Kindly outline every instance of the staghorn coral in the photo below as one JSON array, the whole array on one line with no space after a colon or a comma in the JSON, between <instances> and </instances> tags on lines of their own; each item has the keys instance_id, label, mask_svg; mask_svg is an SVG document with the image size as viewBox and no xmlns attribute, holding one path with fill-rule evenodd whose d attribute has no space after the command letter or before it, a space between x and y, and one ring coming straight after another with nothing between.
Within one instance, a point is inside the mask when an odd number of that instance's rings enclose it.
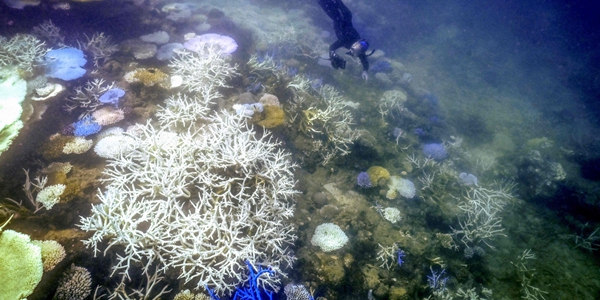
<instances>
[{"instance_id":1,"label":"staghorn coral","mask_svg":"<svg viewBox=\"0 0 600 300\"><path fill-rule=\"evenodd\" d=\"M79 116L82 118L90 114L103 104L99 99L103 94L110 90L115 88L115 83L113 82L109 84L103 79L96 79L87 82L84 86L77 86L74 90L66 99L64 107L68 112L72 112L76 110L80 110L84 112Z\"/></svg>"},{"instance_id":2,"label":"staghorn coral","mask_svg":"<svg viewBox=\"0 0 600 300\"><path fill-rule=\"evenodd\" d=\"M229 56L211 47L204 47L193 53L187 52L179 53L177 57L173 58L169 66L172 70L172 75L177 75L183 77L183 85L189 92L199 92L203 98L216 98L221 97L215 87L228 87L226 80L238 74L236 70L236 66L232 66L228 63L230 59Z\"/></svg>"},{"instance_id":3,"label":"staghorn coral","mask_svg":"<svg viewBox=\"0 0 600 300\"><path fill-rule=\"evenodd\" d=\"M287 222L294 212L293 198L295 194L293 172L294 166L289 157L270 136L268 132L257 134L247 122L247 118L225 112L217 113L208 107L219 96L217 88L225 86L225 79L236 70L218 55L208 53L207 56L193 56L194 63L206 60L206 68L193 69L193 75L187 57L180 57L183 70L175 71L188 76L194 75L195 83L203 82L202 86L188 85L188 89L198 89L193 97L177 96L173 100L187 103L207 113L198 120L172 105L159 109L159 120L165 125L159 129L149 124L136 126L120 136L128 138L127 149L107 152L119 154L109 159L104 174L106 187L97 195L101 203L93 206L91 216L82 218L80 228L95 233L84 243L97 253L107 239L108 247L103 251L114 251L117 246L120 251L112 270L127 279L132 266L141 266L147 276L152 269L159 273L174 271L180 273L181 285L202 288L207 285L220 294L231 293L237 282L243 281L246 275L239 273L247 260L269 265L281 275L283 268L291 265L295 258L287 246L294 242L293 226ZM261 286L277 290L278 279L270 276L268 281L260 282ZM178 115L192 118L184 122L194 126L177 127Z\"/></svg>"},{"instance_id":4,"label":"staghorn coral","mask_svg":"<svg viewBox=\"0 0 600 300\"><path fill-rule=\"evenodd\" d=\"M42 58L48 51L44 43L32 35L24 34L18 34L9 40L0 36L0 66L16 66L19 70L30 73L33 71L34 63Z\"/></svg>"},{"instance_id":5,"label":"staghorn coral","mask_svg":"<svg viewBox=\"0 0 600 300\"><path fill-rule=\"evenodd\" d=\"M320 87L316 94L311 89L309 79L303 76L295 76L288 86L294 93L294 97L290 106L286 108L286 114L290 116L290 123L297 128L301 132L310 137L312 141L312 149L304 155L308 156L317 155L321 157L321 164L325 165L331 161L335 157L347 155L350 151L350 145L359 137L359 133L350 127L353 123L353 117L350 110L351 106L339 93L334 87L327 85Z\"/></svg>"}]
</instances>

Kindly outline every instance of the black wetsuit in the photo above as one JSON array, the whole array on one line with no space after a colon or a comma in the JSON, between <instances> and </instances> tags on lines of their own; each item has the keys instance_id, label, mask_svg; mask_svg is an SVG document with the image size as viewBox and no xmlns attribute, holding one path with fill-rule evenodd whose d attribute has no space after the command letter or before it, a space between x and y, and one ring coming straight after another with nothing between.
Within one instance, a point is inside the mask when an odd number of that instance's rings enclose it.
<instances>
[{"instance_id":1,"label":"black wetsuit","mask_svg":"<svg viewBox=\"0 0 600 300\"><path fill-rule=\"evenodd\" d=\"M354 43L361 39L359 34L353 26L352 21L352 13L341 0L318 0L319 4L328 16L333 20L335 33L338 40L329 46L330 56L339 48L344 47L350 49ZM369 65L365 52L357 56L360 60L364 71L368 71Z\"/></svg>"}]
</instances>

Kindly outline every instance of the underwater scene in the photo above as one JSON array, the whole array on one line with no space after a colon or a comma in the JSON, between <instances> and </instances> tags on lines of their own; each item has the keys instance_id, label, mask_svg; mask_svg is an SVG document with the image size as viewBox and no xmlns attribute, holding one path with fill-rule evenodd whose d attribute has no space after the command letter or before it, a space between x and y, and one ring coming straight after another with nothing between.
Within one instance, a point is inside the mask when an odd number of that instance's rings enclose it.
<instances>
[{"instance_id":1,"label":"underwater scene","mask_svg":"<svg viewBox=\"0 0 600 300\"><path fill-rule=\"evenodd\" d=\"M504 299L600 299L600 57L600 5L589 1L551 1L243 0L1 0L0 5L0 300L39 299L313 300Z\"/></svg>"}]
</instances>

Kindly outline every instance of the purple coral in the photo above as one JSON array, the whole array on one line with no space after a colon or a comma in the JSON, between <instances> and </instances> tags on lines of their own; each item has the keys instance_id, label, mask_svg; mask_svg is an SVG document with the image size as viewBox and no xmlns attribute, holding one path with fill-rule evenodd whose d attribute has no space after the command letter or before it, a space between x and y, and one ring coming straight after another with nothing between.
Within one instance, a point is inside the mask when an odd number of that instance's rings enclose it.
<instances>
[{"instance_id":1,"label":"purple coral","mask_svg":"<svg viewBox=\"0 0 600 300\"><path fill-rule=\"evenodd\" d=\"M428 143L430 144L425 144L423 147L423 153L428 157L433 159L437 161L440 161L446 158L448 154L445 148L442 144L434 143Z\"/></svg>"},{"instance_id":2,"label":"purple coral","mask_svg":"<svg viewBox=\"0 0 600 300\"><path fill-rule=\"evenodd\" d=\"M360 172L357 177L357 183L360 187L364 188L368 188L372 187L372 186L369 174L366 172Z\"/></svg>"},{"instance_id":3,"label":"purple coral","mask_svg":"<svg viewBox=\"0 0 600 300\"><path fill-rule=\"evenodd\" d=\"M215 46L219 49L221 53L226 54L230 54L236 51L238 47L237 43L233 38L226 36L210 33L212 34L206 34L194 37L186 41L183 46L190 51L197 52L201 51L203 47L210 46Z\"/></svg>"}]
</instances>

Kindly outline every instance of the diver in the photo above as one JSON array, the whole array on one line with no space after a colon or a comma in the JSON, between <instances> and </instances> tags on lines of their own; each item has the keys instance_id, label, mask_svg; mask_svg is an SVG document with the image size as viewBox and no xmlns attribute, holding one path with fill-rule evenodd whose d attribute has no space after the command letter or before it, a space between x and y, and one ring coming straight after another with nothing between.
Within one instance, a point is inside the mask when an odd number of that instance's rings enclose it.
<instances>
[{"instance_id":1,"label":"diver","mask_svg":"<svg viewBox=\"0 0 600 300\"><path fill-rule=\"evenodd\" d=\"M352 24L352 13L344 4L341 0L318 0L319 4L328 16L333 20L335 33L338 40L329 46L329 58L334 69L345 69L346 65L346 61L337 54L336 50L342 46L350 50L346 54L359 58L363 68L362 74L362 78L367 80L368 76L367 72L369 68L367 57L373 54L374 50L369 54L365 54L370 44L364 39L362 39Z\"/></svg>"}]
</instances>

